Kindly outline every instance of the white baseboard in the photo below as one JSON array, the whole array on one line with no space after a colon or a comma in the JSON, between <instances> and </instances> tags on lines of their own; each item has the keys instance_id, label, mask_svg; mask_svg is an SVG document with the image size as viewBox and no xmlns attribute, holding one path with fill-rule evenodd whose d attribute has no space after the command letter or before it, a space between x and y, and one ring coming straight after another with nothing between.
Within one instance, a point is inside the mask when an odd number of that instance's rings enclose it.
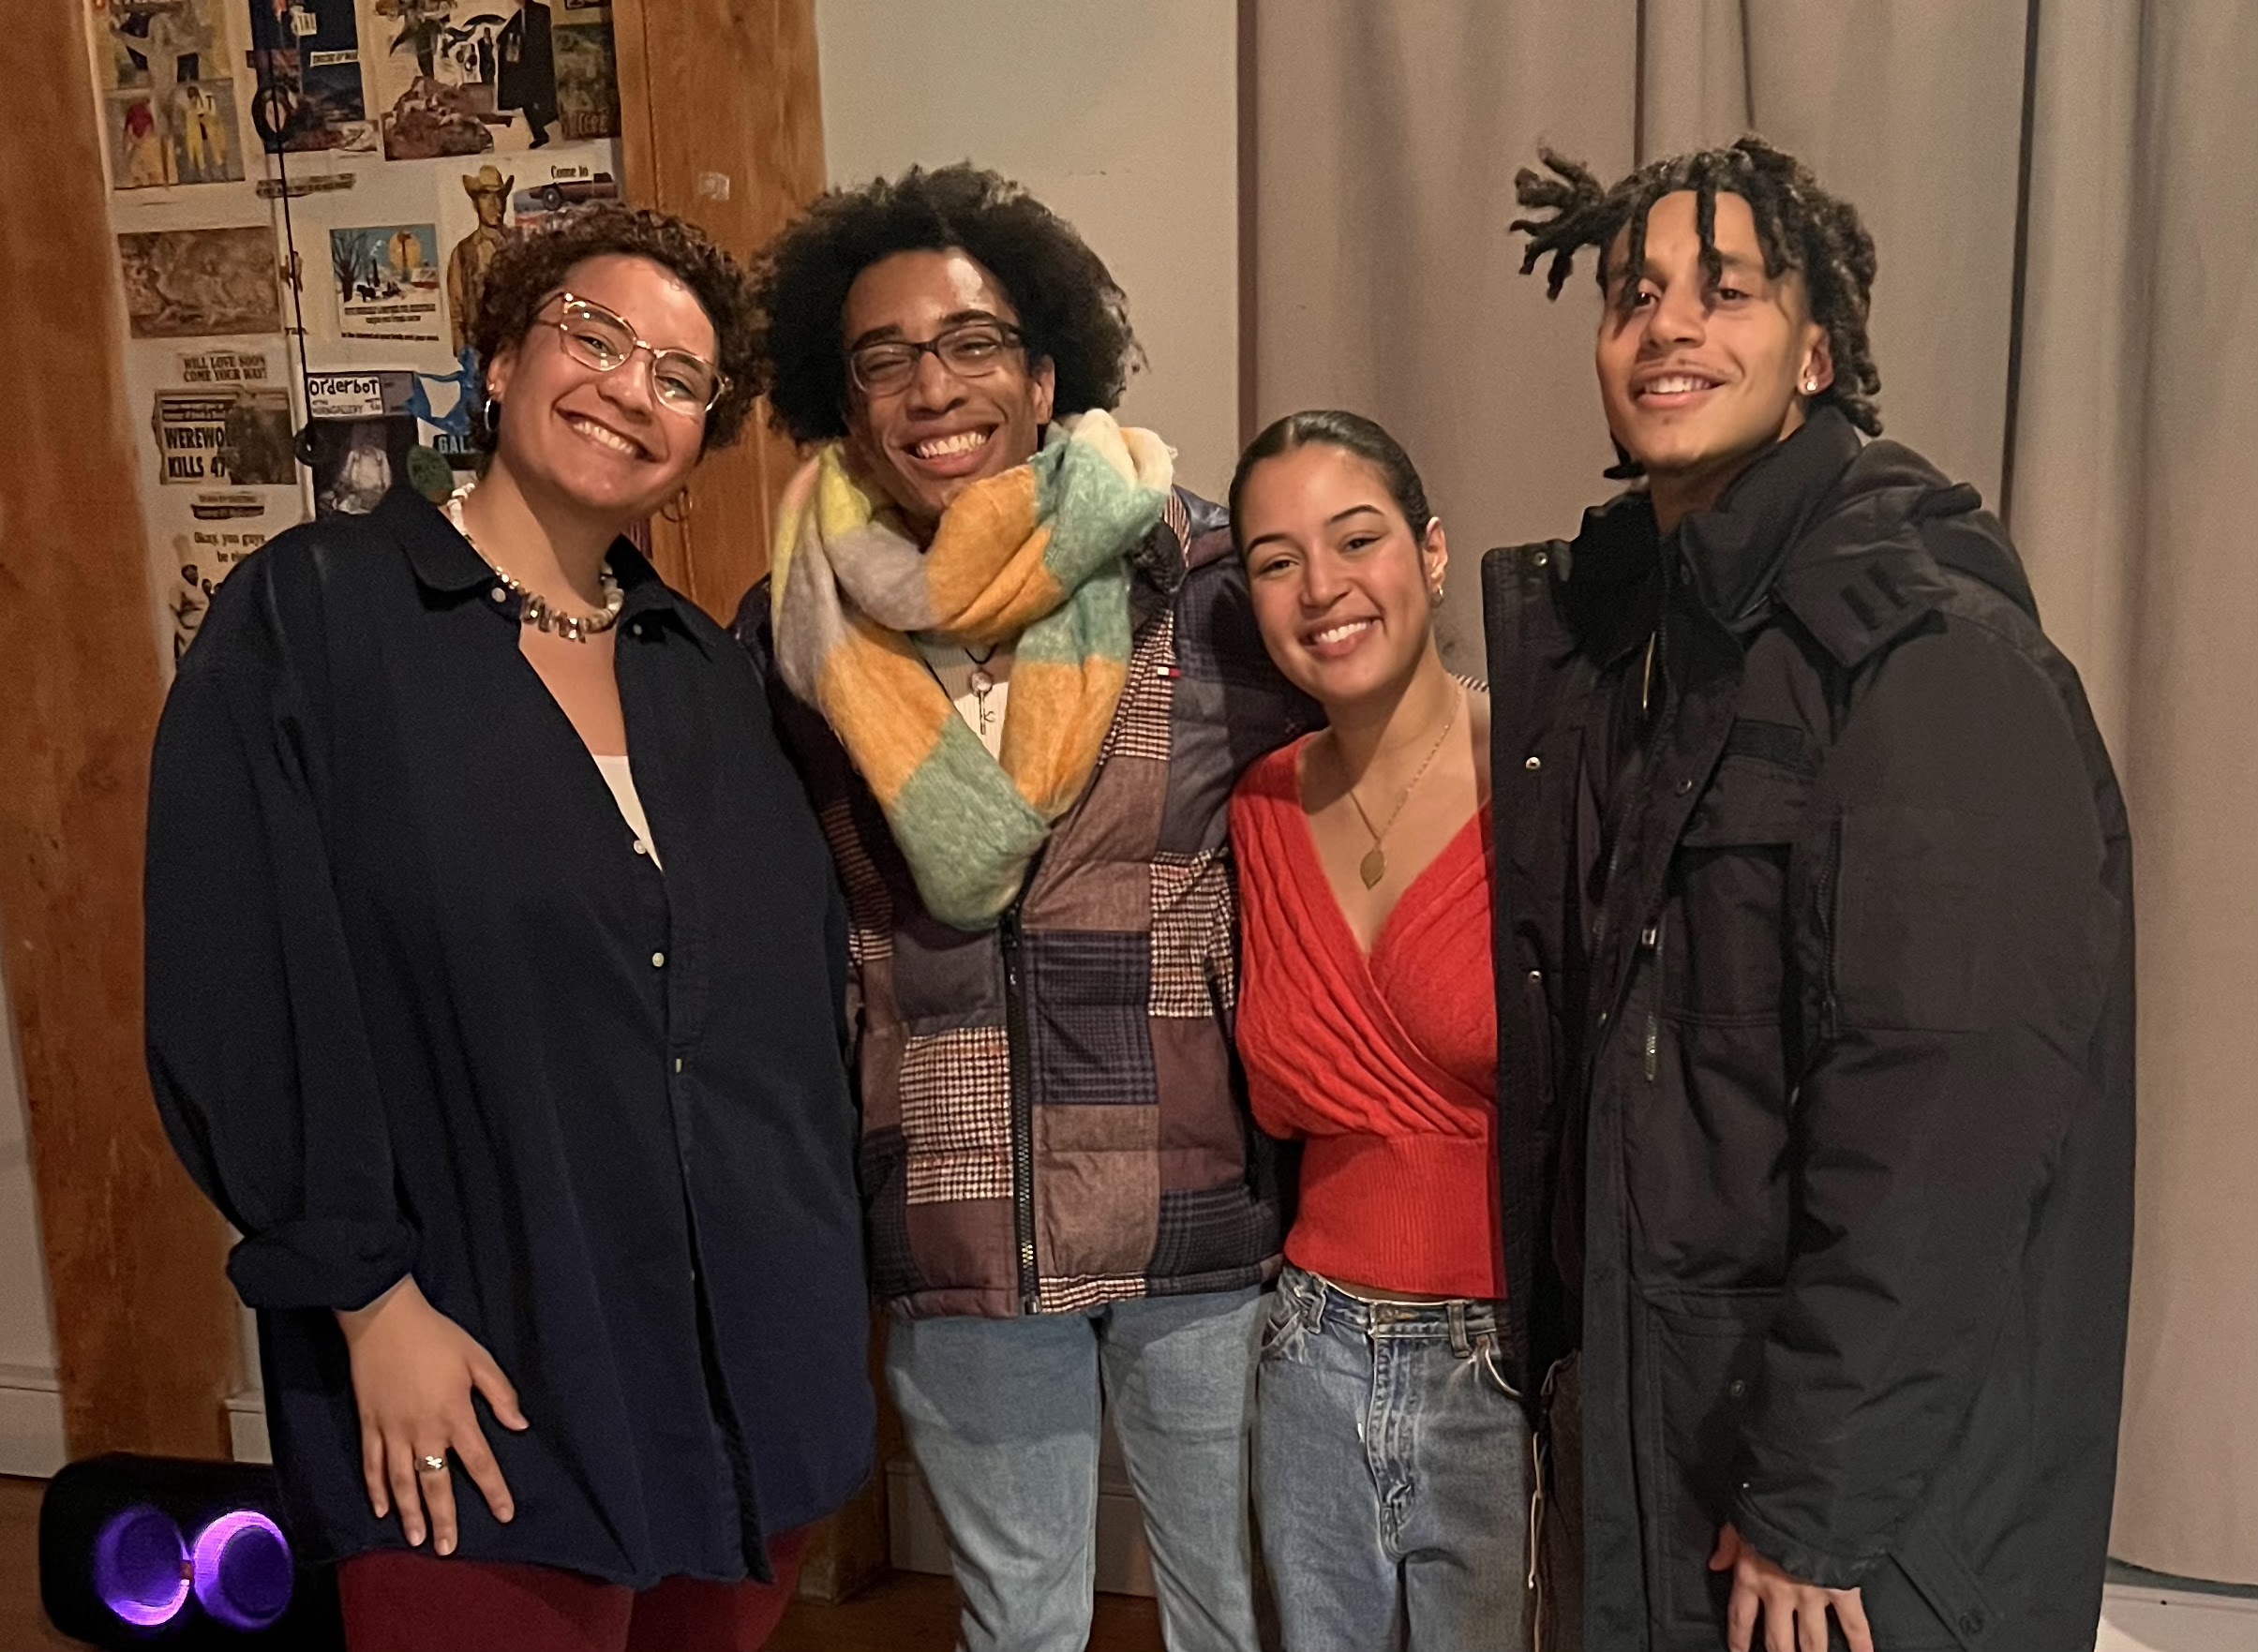
<instances>
[{"instance_id":1,"label":"white baseboard","mask_svg":"<svg viewBox=\"0 0 2258 1652\"><path fill-rule=\"evenodd\" d=\"M225 1403L229 1417L232 1458L238 1463L272 1464L270 1440L263 1406L262 1390L253 1387L230 1396Z\"/></svg>"},{"instance_id":2,"label":"white baseboard","mask_svg":"<svg viewBox=\"0 0 2258 1652\"><path fill-rule=\"evenodd\" d=\"M0 1363L0 1474L41 1479L52 1477L67 1459L58 1376L52 1368Z\"/></svg>"},{"instance_id":3,"label":"white baseboard","mask_svg":"<svg viewBox=\"0 0 2258 1652\"><path fill-rule=\"evenodd\" d=\"M2096 1652L2258 1652L2258 1600L2202 1594L2164 1587L2112 1583L2104 1588L2103 1617Z\"/></svg>"}]
</instances>

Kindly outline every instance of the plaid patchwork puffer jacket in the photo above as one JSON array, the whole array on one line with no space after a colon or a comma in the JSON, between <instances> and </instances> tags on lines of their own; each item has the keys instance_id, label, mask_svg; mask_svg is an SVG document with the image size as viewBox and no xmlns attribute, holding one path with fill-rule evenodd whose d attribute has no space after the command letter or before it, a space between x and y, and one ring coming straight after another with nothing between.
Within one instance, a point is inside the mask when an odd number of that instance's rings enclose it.
<instances>
[{"instance_id":1,"label":"plaid patchwork puffer jacket","mask_svg":"<svg viewBox=\"0 0 2258 1652\"><path fill-rule=\"evenodd\" d=\"M848 897L851 965L849 1020L861 1109L860 1164L875 1293L905 1317L1074 1312L1114 1300L1244 1287L1276 1273L1282 1237L1278 1149L1252 1125L1233 1043L1237 927L1226 805L1241 770L1310 724L1314 713L1267 662L1221 509L1179 489L1135 558L1135 644L1115 721L1084 796L1056 825L1017 902L992 930L958 931L927 915L877 806L818 713L791 694L773 667L766 584L748 594L735 629L767 677L779 730L815 806Z\"/></svg>"}]
</instances>

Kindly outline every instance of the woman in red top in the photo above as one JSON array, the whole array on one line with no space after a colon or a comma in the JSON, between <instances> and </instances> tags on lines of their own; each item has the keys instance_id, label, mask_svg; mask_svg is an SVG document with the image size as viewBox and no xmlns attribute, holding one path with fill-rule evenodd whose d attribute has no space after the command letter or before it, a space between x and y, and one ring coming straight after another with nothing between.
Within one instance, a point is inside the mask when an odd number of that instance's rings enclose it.
<instances>
[{"instance_id":1,"label":"woman in red top","mask_svg":"<svg viewBox=\"0 0 2258 1652\"><path fill-rule=\"evenodd\" d=\"M1351 413L1317 410L1279 420L1248 448L1232 486L1231 512L1266 648L1282 673L1323 707L1328 726L1252 766L1234 794L1231 829L1239 871L1245 970L1236 1027L1256 1120L1270 1133L1304 1142L1300 1202L1259 1363L1256 1435L1257 1508L1289 1652L1413 1646L1454 1652L1525 1646L1527 1428L1498 1362L1498 1307L1505 1293L1497 1185L1488 696L1444 670L1431 623L1447 567L1447 544L1407 454L1380 426Z\"/></svg>"}]
</instances>

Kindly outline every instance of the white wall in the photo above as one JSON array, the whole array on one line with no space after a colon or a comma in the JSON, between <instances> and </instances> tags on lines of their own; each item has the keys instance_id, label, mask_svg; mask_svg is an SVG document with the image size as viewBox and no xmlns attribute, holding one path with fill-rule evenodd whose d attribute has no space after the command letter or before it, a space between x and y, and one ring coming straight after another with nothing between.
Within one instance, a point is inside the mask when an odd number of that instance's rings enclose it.
<instances>
[{"instance_id":1,"label":"white wall","mask_svg":"<svg viewBox=\"0 0 2258 1652\"><path fill-rule=\"evenodd\" d=\"M1225 487L1237 453L1236 20L1227 0L967 0L904 5L901 0L819 0L816 8L827 161L833 183L855 186L910 166L968 159L1015 179L1078 228L1122 284L1150 366L1133 380L1120 416L1156 430L1177 450L1179 481L1213 499Z\"/></svg>"},{"instance_id":2,"label":"white wall","mask_svg":"<svg viewBox=\"0 0 2258 1652\"><path fill-rule=\"evenodd\" d=\"M0 975L0 1474L50 1475L64 1462L62 1410L46 1270L28 1156L22 1075L12 1006Z\"/></svg>"}]
</instances>

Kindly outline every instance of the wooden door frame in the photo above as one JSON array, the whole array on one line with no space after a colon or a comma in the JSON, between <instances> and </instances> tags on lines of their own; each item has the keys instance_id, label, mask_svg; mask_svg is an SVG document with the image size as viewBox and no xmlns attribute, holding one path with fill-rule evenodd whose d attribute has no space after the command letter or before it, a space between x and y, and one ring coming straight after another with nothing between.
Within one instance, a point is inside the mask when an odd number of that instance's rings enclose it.
<instances>
[{"instance_id":1,"label":"wooden door frame","mask_svg":"<svg viewBox=\"0 0 2258 1652\"><path fill-rule=\"evenodd\" d=\"M84 0L21 0L11 12L17 61L37 67L0 103L0 309L17 319L21 352L7 365L22 396L11 454L0 469L0 924L22 1052L27 1132L53 1316L67 1443L73 1456L113 1449L217 1458L229 1454L223 1401L239 1378L238 1326L224 1272L225 1227L179 1168L152 1102L142 1054L141 885L149 753L162 695L159 642L121 350L125 318L85 40Z\"/></svg>"}]
</instances>

